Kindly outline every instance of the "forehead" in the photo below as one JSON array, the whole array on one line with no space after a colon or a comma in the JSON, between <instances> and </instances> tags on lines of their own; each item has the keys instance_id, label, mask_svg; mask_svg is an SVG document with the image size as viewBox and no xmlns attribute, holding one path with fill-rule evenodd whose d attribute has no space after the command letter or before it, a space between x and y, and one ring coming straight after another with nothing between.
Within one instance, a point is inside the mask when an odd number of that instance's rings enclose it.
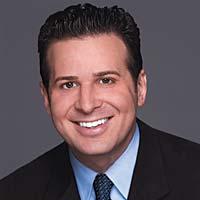
<instances>
[{"instance_id":1,"label":"forehead","mask_svg":"<svg viewBox=\"0 0 200 200\"><path fill-rule=\"evenodd\" d=\"M83 68L86 70L89 68L89 70L104 70L108 70L108 67L111 71L114 68L120 68L126 66L127 56L127 50L126 46L123 41L119 37L114 34L102 34L100 35L91 36L87 36L80 38L75 38L56 41L52 43L48 49L47 56L48 63L51 68L51 71L57 73L64 70L69 72L69 71L73 73L73 71L77 72L77 70Z\"/></svg>"}]
</instances>

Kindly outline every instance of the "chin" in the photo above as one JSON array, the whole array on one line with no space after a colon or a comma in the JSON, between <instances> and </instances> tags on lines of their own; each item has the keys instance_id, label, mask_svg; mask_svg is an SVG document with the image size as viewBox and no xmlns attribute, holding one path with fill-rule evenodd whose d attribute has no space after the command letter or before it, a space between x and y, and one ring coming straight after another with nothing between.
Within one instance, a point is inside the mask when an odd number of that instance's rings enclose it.
<instances>
[{"instance_id":1,"label":"chin","mask_svg":"<svg viewBox=\"0 0 200 200\"><path fill-rule=\"evenodd\" d=\"M87 145L83 146L80 148L72 148L75 150L76 154L78 153L79 155L88 156L99 156L104 155L102 156L110 155L111 151L112 153L112 147L111 149L110 145L106 145L101 143L102 144L94 144L94 143L91 145L90 146L87 142Z\"/></svg>"}]
</instances>

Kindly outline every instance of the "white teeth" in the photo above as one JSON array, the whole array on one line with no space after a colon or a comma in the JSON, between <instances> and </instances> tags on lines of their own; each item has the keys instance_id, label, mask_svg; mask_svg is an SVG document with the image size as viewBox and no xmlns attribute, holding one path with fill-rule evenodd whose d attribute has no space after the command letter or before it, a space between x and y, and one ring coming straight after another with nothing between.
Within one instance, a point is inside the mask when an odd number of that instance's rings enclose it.
<instances>
[{"instance_id":1,"label":"white teeth","mask_svg":"<svg viewBox=\"0 0 200 200\"><path fill-rule=\"evenodd\" d=\"M104 124L107 120L108 122L108 118L103 118L105 119L96 120L98 121L88 122L79 122L79 124L81 127L85 127L89 128L98 126L99 125Z\"/></svg>"}]
</instances>

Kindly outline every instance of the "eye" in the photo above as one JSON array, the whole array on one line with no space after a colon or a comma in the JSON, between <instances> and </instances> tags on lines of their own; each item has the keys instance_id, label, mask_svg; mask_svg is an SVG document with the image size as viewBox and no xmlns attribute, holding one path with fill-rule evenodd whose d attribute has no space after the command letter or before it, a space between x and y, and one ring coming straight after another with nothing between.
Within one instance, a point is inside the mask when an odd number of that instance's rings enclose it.
<instances>
[{"instance_id":1,"label":"eye","mask_svg":"<svg viewBox=\"0 0 200 200\"><path fill-rule=\"evenodd\" d=\"M68 89L73 88L78 86L78 83L74 82L67 82L63 84L60 86L64 89Z\"/></svg>"},{"instance_id":2,"label":"eye","mask_svg":"<svg viewBox=\"0 0 200 200\"><path fill-rule=\"evenodd\" d=\"M112 78L106 78L108 77L100 79L99 83L100 81L100 84L111 84L115 82Z\"/></svg>"}]
</instances>

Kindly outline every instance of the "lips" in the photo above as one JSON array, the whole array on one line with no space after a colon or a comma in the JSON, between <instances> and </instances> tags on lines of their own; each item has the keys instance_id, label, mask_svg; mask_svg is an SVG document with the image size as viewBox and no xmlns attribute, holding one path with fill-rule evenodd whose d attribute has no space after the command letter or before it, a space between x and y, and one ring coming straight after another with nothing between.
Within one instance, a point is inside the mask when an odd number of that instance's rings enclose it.
<instances>
[{"instance_id":1,"label":"lips","mask_svg":"<svg viewBox=\"0 0 200 200\"><path fill-rule=\"evenodd\" d=\"M78 124L82 127L91 128L96 127L105 123L108 121L108 118L102 118L104 119L95 120L97 121L85 122L78 122Z\"/></svg>"},{"instance_id":2,"label":"lips","mask_svg":"<svg viewBox=\"0 0 200 200\"><path fill-rule=\"evenodd\" d=\"M114 116L110 116L110 117L99 118L99 119L94 120L90 120L80 121L82 120L76 121L71 121L74 123L82 127L89 128L94 128L100 125L102 125L112 118Z\"/></svg>"},{"instance_id":3,"label":"lips","mask_svg":"<svg viewBox=\"0 0 200 200\"><path fill-rule=\"evenodd\" d=\"M112 117L103 117L105 118L101 118L97 120L85 121L78 121L74 122L75 124L75 128L81 135L88 136L95 136L103 134L107 128L109 124L109 122Z\"/></svg>"}]
</instances>

